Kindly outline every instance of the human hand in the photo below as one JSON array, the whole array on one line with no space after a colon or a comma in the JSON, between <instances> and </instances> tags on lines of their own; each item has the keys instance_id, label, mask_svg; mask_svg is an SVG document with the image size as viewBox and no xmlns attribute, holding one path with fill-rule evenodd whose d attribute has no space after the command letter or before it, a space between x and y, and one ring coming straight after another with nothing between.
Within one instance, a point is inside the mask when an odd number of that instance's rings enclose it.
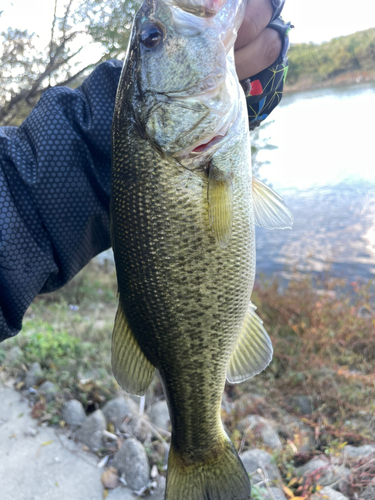
<instances>
[{"instance_id":1,"label":"human hand","mask_svg":"<svg viewBox=\"0 0 375 500\"><path fill-rule=\"evenodd\" d=\"M275 30L267 27L274 14L274 6L275 0L248 0L245 13L244 19L238 33L238 35L235 45L235 50L234 54L237 73L239 80L243 80L258 73L273 64L279 56L282 48L282 42L279 33Z\"/></svg>"}]
</instances>

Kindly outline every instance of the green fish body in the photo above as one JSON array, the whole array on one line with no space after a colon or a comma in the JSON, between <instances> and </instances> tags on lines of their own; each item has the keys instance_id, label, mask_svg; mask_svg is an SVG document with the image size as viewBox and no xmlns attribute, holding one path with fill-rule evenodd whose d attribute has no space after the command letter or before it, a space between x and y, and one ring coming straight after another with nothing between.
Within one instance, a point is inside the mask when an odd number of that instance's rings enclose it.
<instances>
[{"instance_id":1,"label":"green fish body","mask_svg":"<svg viewBox=\"0 0 375 500\"><path fill-rule=\"evenodd\" d=\"M155 0L144 3L136 17L129 49L119 85L113 124L113 154L111 207L112 235L119 289L119 304L113 336L112 361L115 377L126 391L141 395L145 393L156 368L160 374L169 408L172 427L166 494L166 500L245 500L250 498L250 483L246 472L223 428L220 416L221 401L226 378L233 382L239 382L262 371L270 362L272 355L271 343L250 301L255 275L255 222L260 223L268 216L275 227L274 214L283 212L282 203L271 190L252 178L250 145L245 99L235 74L233 59L233 44L243 11L241 1L231 0L215 15L207 17L198 16L170 3Z\"/></svg>"}]
</instances>

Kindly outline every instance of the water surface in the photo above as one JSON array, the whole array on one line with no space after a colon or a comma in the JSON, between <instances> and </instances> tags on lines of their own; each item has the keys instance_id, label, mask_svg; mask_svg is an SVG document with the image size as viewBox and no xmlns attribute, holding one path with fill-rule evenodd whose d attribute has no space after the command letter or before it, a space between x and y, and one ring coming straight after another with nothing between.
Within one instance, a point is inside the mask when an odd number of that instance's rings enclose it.
<instances>
[{"instance_id":1,"label":"water surface","mask_svg":"<svg viewBox=\"0 0 375 500\"><path fill-rule=\"evenodd\" d=\"M282 196L293 213L295 222L292 231L257 229L257 272L289 278L301 272L313 272L320 273L328 269L332 275L352 279L375 277L375 129L374 125L375 107L375 83L339 88L318 90L298 93L286 96L270 118L270 123L264 124L254 138L258 144L269 146L259 151L257 158L259 165L259 177L270 185Z\"/></svg>"}]
</instances>

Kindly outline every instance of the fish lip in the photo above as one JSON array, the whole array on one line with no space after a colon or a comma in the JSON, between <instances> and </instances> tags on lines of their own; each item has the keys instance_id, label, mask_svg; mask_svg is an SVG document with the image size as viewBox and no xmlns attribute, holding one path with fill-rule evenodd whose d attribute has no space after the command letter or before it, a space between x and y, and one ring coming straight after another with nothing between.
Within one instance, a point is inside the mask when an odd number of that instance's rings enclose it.
<instances>
[{"instance_id":1,"label":"fish lip","mask_svg":"<svg viewBox=\"0 0 375 500\"><path fill-rule=\"evenodd\" d=\"M196 157L202 154L206 153L212 148L218 145L220 145L220 146L225 142L226 142L228 131L223 135L219 134L217 135L213 135L213 137L209 140L195 147L189 154L195 157ZM200 147L204 146L204 148L198 151L194 151Z\"/></svg>"},{"instance_id":2,"label":"fish lip","mask_svg":"<svg viewBox=\"0 0 375 500\"><path fill-rule=\"evenodd\" d=\"M216 132L209 137L208 140L206 139L199 145L194 145L194 149L192 146L183 150L177 152L172 155L170 155L179 161L185 163L191 160L196 160L200 159L200 162L204 162L209 161L216 151L220 148L227 143L230 138L229 130L227 130L224 135L219 134ZM193 150L199 147L204 144L207 146L200 151L195 151Z\"/></svg>"}]
</instances>

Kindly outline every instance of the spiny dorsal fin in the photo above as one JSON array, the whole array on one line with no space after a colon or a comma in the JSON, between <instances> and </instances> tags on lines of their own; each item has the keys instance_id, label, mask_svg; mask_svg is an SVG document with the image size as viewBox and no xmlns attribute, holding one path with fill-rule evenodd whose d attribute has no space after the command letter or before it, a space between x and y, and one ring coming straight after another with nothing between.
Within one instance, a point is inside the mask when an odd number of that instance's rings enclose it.
<instances>
[{"instance_id":1,"label":"spiny dorsal fin","mask_svg":"<svg viewBox=\"0 0 375 500\"><path fill-rule=\"evenodd\" d=\"M263 371L268 365L272 359L273 350L271 341L265 329L264 329L262 320L255 314L256 307L250 303L245 319L244 324L230 359L227 372L227 380L231 383L239 383Z\"/></svg>"},{"instance_id":2,"label":"spiny dorsal fin","mask_svg":"<svg viewBox=\"0 0 375 500\"><path fill-rule=\"evenodd\" d=\"M229 243L232 234L233 214L233 190L232 179L229 173L221 172L216 166L211 164L209 171L208 182L208 194L209 218L210 226L214 234L216 242L222 247L225 248Z\"/></svg>"},{"instance_id":3,"label":"spiny dorsal fin","mask_svg":"<svg viewBox=\"0 0 375 500\"><path fill-rule=\"evenodd\" d=\"M279 229L292 228L293 220L293 215L284 203L282 198L269 187L267 186L255 177L253 177L252 184L253 204L254 208L255 224L268 229Z\"/></svg>"},{"instance_id":4,"label":"spiny dorsal fin","mask_svg":"<svg viewBox=\"0 0 375 500\"><path fill-rule=\"evenodd\" d=\"M130 393L140 395L144 395L152 379L155 368L147 359L141 350L135 337L130 328L120 303L119 302L112 338L112 370L117 381L124 390Z\"/></svg>"}]
</instances>

